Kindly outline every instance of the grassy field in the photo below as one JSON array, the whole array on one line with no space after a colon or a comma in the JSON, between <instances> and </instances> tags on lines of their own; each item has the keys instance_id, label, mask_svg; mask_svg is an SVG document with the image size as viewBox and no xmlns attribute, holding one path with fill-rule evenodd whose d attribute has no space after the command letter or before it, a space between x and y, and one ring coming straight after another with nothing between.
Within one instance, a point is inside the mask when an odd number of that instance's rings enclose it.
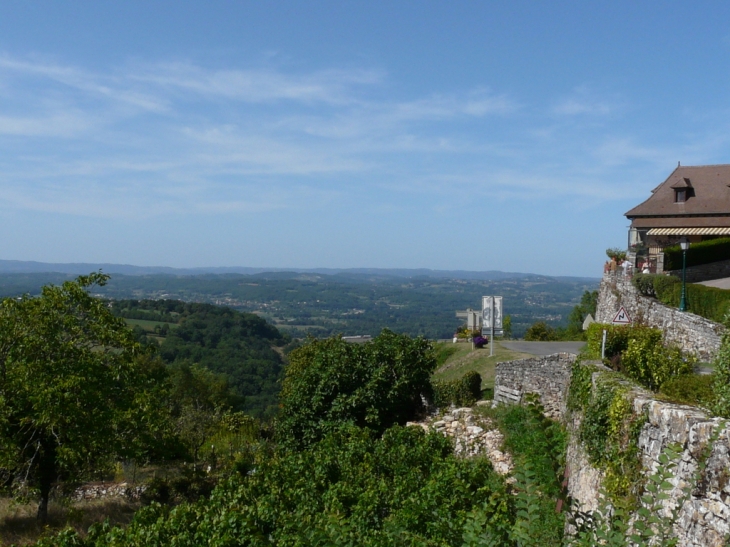
<instances>
[{"instance_id":1,"label":"grassy field","mask_svg":"<svg viewBox=\"0 0 730 547\"><path fill-rule=\"evenodd\" d=\"M497 363L531 357L533 355L512 351L502 347L497 340L494 349L494 356L490 357L490 350L488 346L472 351L471 343L460 343L454 344L450 342L439 343L436 345L437 355L447 356L433 375L436 380L449 380L458 379L466 373L473 370L479 373L482 378L482 389L484 398L491 398L494 386L495 368Z\"/></svg>"}]
</instances>

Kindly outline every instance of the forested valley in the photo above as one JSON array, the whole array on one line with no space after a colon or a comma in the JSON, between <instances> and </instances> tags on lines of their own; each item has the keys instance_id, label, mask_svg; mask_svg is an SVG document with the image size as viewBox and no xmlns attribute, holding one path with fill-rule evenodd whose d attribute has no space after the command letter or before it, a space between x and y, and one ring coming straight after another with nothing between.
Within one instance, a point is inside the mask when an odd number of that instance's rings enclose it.
<instances>
[{"instance_id":1,"label":"forested valley","mask_svg":"<svg viewBox=\"0 0 730 547\"><path fill-rule=\"evenodd\" d=\"M5 498L20 504L39 499L35 532L10 537L48 547L295 545L547 545L561 540L563 523L553 508L560 491L557 471L566 435L535 406L483 411L483 417L503 424L518 463L516 487L496 473L487 459L455 457L451 440L439 433L405 425L425 415L431 405L473 405L481 396L481 380L475 372L453 381L433 381L438 355L432 342L385 329L368 344L351 344L336 336L289 346L289 338L259 317L209 305L176 301L108 301L92 296L109 278L98 273L44 288L38 297L5 298L0 305L0 350L4 367L0 382L0 470ZM70 496L80 484L129 484L128 502L98 502L106 521L71 503ZM279 397L266 391L281 378ZM249 399L260 418L243 411ZM271 401L278 402L275 419L270 420ZM3 519L2 532L14 521ZM529 520L521 515L529 507Z\"/></svg>"},{"instance_id":2,"label":"forested valley","mask_svg":"<svg viewBox=\"0 0 730 547\"><path fill-rule=\"evenodd\" d=\"M95 289L95 295L116 300L131 299L169 299L226 306L239 311L255 313L294 338L307 336L324 337L336 334L376 336L383 328L410 335L436 339L450 338L461 322L454 317L457 310L480 309L482 295L500 295L504 297L504 312L512 318L512 336L520 338L533 323L544 322L552 328L565 327L570 313L579 302L584 292L597 289L598 279L539 276L530 274L496 274L493 279L442 278L425 276L411 277L347 273L331 275L288 272L276 272L251 275L232 274L216 275L113 275L105 286ZM0 274L0 296L16 296L24 293L37 294L44 283L60 283L73 277L64 274L35 273L31 274Z\"/></svg>"}]
</instances>

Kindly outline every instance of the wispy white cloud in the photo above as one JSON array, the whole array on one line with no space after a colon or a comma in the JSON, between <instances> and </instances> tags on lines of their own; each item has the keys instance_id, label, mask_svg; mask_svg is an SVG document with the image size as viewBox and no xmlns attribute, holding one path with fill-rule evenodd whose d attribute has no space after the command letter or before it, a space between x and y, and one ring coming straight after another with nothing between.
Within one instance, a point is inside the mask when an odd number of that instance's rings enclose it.
<instances>
[{"instance_id":1,"label":"wispy white cloud","mask_svg":"<svg viewBox=\"0 0 730 547\"><path fill-rule=\"evenodd\" d=\"M190 213L260 212L292 208L314 208L352 197L355 188L364 194L390 192L418 197L468 194L491 200L582 200L587 203L611 202L628 194L616 191L617 184L631 192L639 172L673 163L674 148L646 145L639 137L628 135L617 138L586 129L585 117L611 115L622 110L622 101L606 99L585 86L554 102L548 116L528 117L534 109L507 94L484 87L412 97L387 95L389 74L378 69L349 69L296 72L275 67L211 69L188 62L134 64L101 73L36 58L17 58L0 54L0 202L21 209L62 212L71 215L122 217ZM49 145L41 137L52 137L60 142Z\"/></svg>"},{"instance_id":2,"label":"wispy white cloud","mask_svg":"<svg viewBox=\"0 0 730 547\"><path fill-rule=\"evenodd\" d=\"M327 70L298 75L286 74L273 69L231 70L207 70L189 63L174 63L155 65L135 70L128 75L130 80L162 87L162 88L192 92L205 97L219 97L253 103L264 103L284 100L308 103L348 104L356 100L353 88L360 86L372 86L382 83L385 74L381 71L357 69L351 70Z\"/></svg>"},{"instance_id":3,"label":"wispy white cloud","mask_svg":"<svg viewBox=\"0 0 730 547\"><path fill-rule=\"evenodd\" d=\"M575 88L570 95L559 100L553 104L550 110L553 115L560 116L578 116L582 115L591 116L605 116L613 114L623 109L625 105L619 100L615 99L607 99L596 94L589 86L584 85Z\"/></svg>"}]
</instances>

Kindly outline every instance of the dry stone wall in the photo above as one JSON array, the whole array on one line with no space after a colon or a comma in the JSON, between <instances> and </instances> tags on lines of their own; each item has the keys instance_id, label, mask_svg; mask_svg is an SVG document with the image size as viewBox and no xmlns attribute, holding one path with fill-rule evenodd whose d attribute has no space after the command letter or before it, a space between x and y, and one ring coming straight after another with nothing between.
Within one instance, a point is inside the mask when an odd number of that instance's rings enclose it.
<instances>
[{"instance_id":1,"label":"dry stone wall","mask_svg":"<svg viewBox=\"0 0 730 547\"><path fill-rule=\"evenodd\" d=\"M628 278L609 274L604 276L600 284L596 315L596 321L600 323L610 323L621 307L625 308L633 322L639 322L662 330L665 342L676 344L685 351L693 354L703 361L711 361L718 352L725 326L688 312L682 312L664 305L656 299L645 297L639 293Z\"/></svg>"},{"instance_id":2,"label":"dry stone wall","mask_svg":"<svg viewBox=\"0 0 730 547\"><path fill-rule=\"evenodd\" d=\"M575 354L559 353L548 356L532 358L499 363L496 368L495 386L494 397L495 402L514 403L520 403L526 393L538 393L546 415L554 419L558 419L565 413L565 404L572 366L576 358Z\"/></svg>"},{"instance_id":3,"label":"dry stone wall","mask_svg":"<svg viewBox=\"0 0 730 547\"><path fill-rule=\"evenodd\" d=\"M659 514L670 520L674 508L679 507L674 529L680 547L722 547L730 531L730 430L723 420L711 417L696 407L674 404L654 399L651 393L635 387L626 395L630 398L635 413L647 415L647 422L642 429L637 443L642 463L643 476L649 477L662 467L659 457L667 447L678 448L681 454L670 480L672 488L666 492L669 496L662 504ZM569 471L568 492L581 510L588 511L597 509L600 504L599 494L604 476L602 472L590 465L588 456L578 440L581 416L572 415L569 424L571 435L566 461Z\"/></svg>"},{"instance_id":4,"label":"dry stone wall","mask_svg":"<svg viewBox=\"0 0 730 547\"><path fill-rule=\"evenodd\" d=\"M678 447L681 454L675 470L669 498L663 502L663 514L668 517L675 506L680 506L674 528L679 547L721 547L730 533L730 429L725 421L710 416L699 408L656 400L649 391L633 387L627 394L636 413L646 415L647 421L639 436L638 445L644 475L648 477L660 469L659 457L668 446ZM570 432L570 440L566 457L569 476L568 493L582 511L596 510L599 506L604 474L590 464L589 458L579 440L580 414L568 413L565 403L570 380L562 381L575 356L554 355L540 358L498 364L494 393L507 393L498 399L503 403L514 403L526 393L533 392L552 405L551 415L564 421ZM599 366L605 370L594 373L594 386L597 375L609 370Z\"/></svg>"}]
</instances>

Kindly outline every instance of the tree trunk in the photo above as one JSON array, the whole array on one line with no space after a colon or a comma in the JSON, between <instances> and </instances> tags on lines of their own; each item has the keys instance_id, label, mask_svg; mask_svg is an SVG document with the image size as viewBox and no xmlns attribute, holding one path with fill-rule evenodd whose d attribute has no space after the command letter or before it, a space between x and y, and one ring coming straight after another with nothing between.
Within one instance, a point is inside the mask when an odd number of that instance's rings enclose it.
<instances>
[{"instance_id":1,"label":"tree trunk","mask_svg":"<svg viewBox=\"0 0 730 547\"><path fill-rule=\"evenodd\" d=\"M45 525L48 519L48 504L51 488L57 477L56 458L56 447L54 441L42 440L37 470L39 487L41 499L38 508L37 519L40 524Z\"/></svg>"}]
</instances>

